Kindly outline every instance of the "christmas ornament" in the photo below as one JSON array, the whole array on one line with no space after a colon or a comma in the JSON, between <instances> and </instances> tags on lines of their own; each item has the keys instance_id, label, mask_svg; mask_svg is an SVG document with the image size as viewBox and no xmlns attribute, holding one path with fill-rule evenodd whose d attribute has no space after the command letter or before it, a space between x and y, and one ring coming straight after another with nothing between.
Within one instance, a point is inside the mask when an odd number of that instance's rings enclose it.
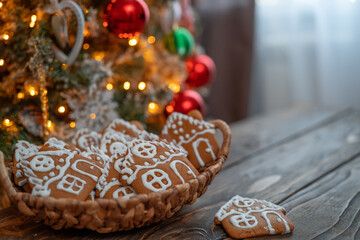
<instances>
[{"instance_id":1,"label":"christmas ornament","mask_svg":"<svg viewBox=\"0 0 360 240\"><path fill-rule=\"evenodd\" d=\"M103 26L107 28L111 32L121 38L132 37L139 34L144 28L149 19L149 9L146 3L142 0L111 0L106 6L104 11L103 20Z\"/></svg>"},{"instance_id":2,"label":"christmas ornament","mask_svg":"<svg viewBox=\"0 0 360 240\"><path fill-rule=\"evenodd\" d=\"M180 2L175 0L176 1L169 1L164 8L159 11L160 16L161 18L161 22L160 20L161 27L164 32L168 32L171 31L175 23L177 26L182 16L182 8Z\"/></svg>"},{"instance_id":3,"label":"christmas ornament","mask_svg":"<svg viewBox=\"0 0 360 240\"><path fill-rule=\"evenodd\" d=\"M45 13L54 14L52 17L51 23L55 36L56 40L61 48L65 48L69 44L67 25L66 17L64 12L67 8L75 15L77 23L77 28L75 44L69 54L69 55L66 54L54 44L51 45L52 50L59 61L68 65L68 66L72 64L76 59L82 48L83 43L84 39L85 19L82 10L77 3L71 0L64 0L59 3L58 0L51 0L51 4L45 7Z\"/></svg>"},{"instance_id":4,"label":"christmas ornament","mask_svg":"<svg viewBox=\"0 0 360 240\"><path fill-rule=\"evenodd\" d=\"M197 55L196 57L190 58L186 60L186 69L188 72L188 77L186 81L186 84L190 87L201 87L206 85L210 83L215 74L215 65L212 59L206 55Z\"/></svg>"},{"instance_id":5,"label":"christmas ornament","mask_svg":"<svg viewBox=\"0 0 360 240\"><path fill-rule=\"evenodd\" d=\"M183 28L177 28L165 36L165 45L168 50L172 53L177 53L180 57L185 57L190 54L193 49L194 49L195 43L194 39L192 35L187 29Z\"/></svg>"},{"instance_id":6,"label":"christmas ornament","mask_svg":"<svg viewBox=\"0 0 360 240\"><path fill-rule=\"evenodd\" d=\"M193 90L185 90L185 91L178 93L169 104L169 105L166 106L165 110L165 114L168 115L172 113L173 112L178 112L186 114L192 110L198 110L203 114L204 114L205 108L205 104L200 94Z\"/></svg>"}]
</instances>

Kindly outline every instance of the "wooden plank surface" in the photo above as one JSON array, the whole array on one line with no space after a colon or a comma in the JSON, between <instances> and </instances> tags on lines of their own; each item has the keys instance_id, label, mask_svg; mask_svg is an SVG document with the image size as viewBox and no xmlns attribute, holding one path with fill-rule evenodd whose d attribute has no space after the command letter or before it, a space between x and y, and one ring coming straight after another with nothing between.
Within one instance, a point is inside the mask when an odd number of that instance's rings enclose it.
<instances>
[{"instance_id":1,"label":"wooden plank surface","mask_svg":"<svg viewBox=\"0 0 360 240\"><path fill-rule=\"evenodd\" d=\"M248 156L246 160L239 163L233 164L231 168L225 169L218 175L206 194L193 205L185 207L172 218L149 227L138 229L128 232L105 234L97 234L93 232L84 230L72 230L54 231L41 224L29 224L30 220L25 218L15 210L10 208L0 212L0 234L6 234L3 239L11 239L8 234L15 234L14 239L21 234L27 239L57 238L76 239L182 239L221 239L226 237L222 228L213 224L213 216L221 205L235 194L266 199L275 202L289 201L294 196L313 184L330 172L351 161L360 154L360 146L356 136L360 136L360 115L346 111L341 113L333 114L309 125L303 124L302 129L285 137L278 138L279 145L268 140L268 145L262 144L259 149L267 148L259 153L252 152L242 153ZM237 130L233 140L243 137L237 133L246 131L245 125L252 126L251 122L233 127L244 130ZM275 135L276 131L270 131L263 129L268 132L266 136ZM292 120L301 118L295 112L292 116L298 116ZM235 154L228 159L237 159ZM277 127L286 125L285 121ZM235 141L233 148L238 148ZM259 137L267 138L260 134Z\"/></svg>"}]
</instances>

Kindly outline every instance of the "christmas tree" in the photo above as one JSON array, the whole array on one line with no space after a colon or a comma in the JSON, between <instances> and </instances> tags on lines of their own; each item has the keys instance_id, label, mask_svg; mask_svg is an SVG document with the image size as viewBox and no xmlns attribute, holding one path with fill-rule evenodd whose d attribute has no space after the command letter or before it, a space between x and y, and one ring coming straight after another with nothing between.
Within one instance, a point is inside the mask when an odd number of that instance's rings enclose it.
<instances>
[{"instance_id":1,"label":"christmas tree","mask_svg":"<svg viewBox=\"0 0 360 240\"><path fill-rule=\"evenodd\" d=\"M204 112L204 103L198 91L209 83L214 73L215 67L211 59L202 53L202 49L195 42L198 23L190 0L112 0L108 2L93 0L0 0L0 126L0 151L4 152L6 159L11 159L13 144L20 139L25 139L38 144L49 136L55 136L61 139L69 139L74 133L76 128L87 128L98 131L115 118L141 121L154 131L160 127L166 115L174 111L186 113L194 108Z\"/></svg>"}]
</instances>

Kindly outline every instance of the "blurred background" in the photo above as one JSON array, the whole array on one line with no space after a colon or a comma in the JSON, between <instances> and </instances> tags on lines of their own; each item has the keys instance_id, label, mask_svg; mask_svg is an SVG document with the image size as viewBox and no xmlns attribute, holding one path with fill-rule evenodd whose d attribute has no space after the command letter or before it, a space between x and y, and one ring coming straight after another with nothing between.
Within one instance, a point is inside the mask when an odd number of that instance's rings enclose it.
<instances>
[{"instance_id":1,"label":"blurred background","mask_svg":"<svg viewBox=\"0 0 360 240\"><path fill-rule=\"evenodd\" d=\"M211 87L211 92L207 100L209 107L208 112L211 117L220 118L230 122L236 121L250 116L277 111L301 104L310 104L334 107L351 107L360 109L360 24L360 0L220 0L203 0L196 3L203 29L200 42L216 63L217 69L217 76Z\"/></svg>"}]
</instances>

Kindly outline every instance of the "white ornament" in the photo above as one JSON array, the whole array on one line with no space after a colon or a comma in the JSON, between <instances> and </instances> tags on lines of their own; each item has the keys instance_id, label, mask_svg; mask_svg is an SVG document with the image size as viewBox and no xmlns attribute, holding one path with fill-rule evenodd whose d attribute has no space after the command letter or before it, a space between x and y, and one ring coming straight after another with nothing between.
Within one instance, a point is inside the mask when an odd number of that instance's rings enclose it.
<instances>
[{"instance_id":1,"label":"white ornament","mask_svg":"<svg viewBox=\"0 0 360 240\"><path fill-rule=\"evenodd\" d=\"M68 56L54 44L51 46L54 53L60 62L65 63L69 66L75 61L82 48L83 43L84 39L85 20L83 12L79 5L75 2L71 0L64 0L59 3L58 0L51 0L52 4L47 7L47 13L58 14L58 17L54 16L52 19L52 26L55 33L55 36L61 47L65 46L68 42L67 23L65 18L64 9L70 9L74 14L76 18L77 24L77 31L76 36L75 43Z\"/></svg>"}]
</instances>

